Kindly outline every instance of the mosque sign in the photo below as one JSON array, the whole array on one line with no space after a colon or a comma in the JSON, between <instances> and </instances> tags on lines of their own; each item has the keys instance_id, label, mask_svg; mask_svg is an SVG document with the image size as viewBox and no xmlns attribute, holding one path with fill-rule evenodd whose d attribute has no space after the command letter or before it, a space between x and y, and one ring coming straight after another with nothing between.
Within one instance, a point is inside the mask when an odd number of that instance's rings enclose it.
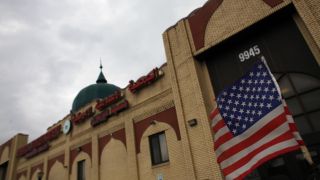
<instances>
[{"instance_id":1,"label":"mosque sign","mask_svg":"<svg viewBox=\"0 0 320 180\"><path fill-rule=\"evenodd\" d=\"M58 138L61 133L61 125L58 125L51 130L46 133L35 140L18 149L17 156L20 157L30 158L47 150L50 148L49 143L49 142L54 140L54 139Z\"/></svg>"},{"instance_id":2,"label":"mosque sign","mask_svg":"<svg viewBox=\"0 0 320 180\"><path fill-rule=\"evenodd\" d=\"M92 107L90 107L88 108L83 112L80 112L76 114L72 114L71 117L71 121L75 124L77 125L83 123L87 119L91 117L96 113L94 112Z\"/></svg>"},{"instance_id":3,"label":"mosque sign","mask_svg":"<svg viewBox=\"0 0 320 180\"><path fill-rule=\"evenodd\" d=\"M159 68L154 68L153 70L146 75L141 77L135 82L132 80L129 81L129 83L128 87L130 91L130 92L135 93L139 92L138 91L146 86L147 86L154 82L158 79L163 75L163 71L159 70Z\"/></svg>"},{"instance_id":4,"label":"mosque sign","mask_svg":"<svg viewBox=\"0 0 320 180\"><path fill-rule=\"evenodd\" d=\"M107 107L115 103L121 99L124 95L121 91L115 91L115 93L109 96L104 99L100 100L97 100L97 103L95 107L97 109L100 111L104 110Z\"/></svg>"},{"instance_id":5,"label":"mosque sign","mask_svg":"<svg viewBox=\"0 0 320 180\"><path fill-rule=\"evenodd\" d=\"M129 104L127 100L126 100L121 101L121 102L107 108L103 111L92 118L91 122L91 126L94 127L100 125L102 123L107 121L109 117L110 117L117 114L122 111L128 108L129 106Z\"/></svg>"}]
</instances>

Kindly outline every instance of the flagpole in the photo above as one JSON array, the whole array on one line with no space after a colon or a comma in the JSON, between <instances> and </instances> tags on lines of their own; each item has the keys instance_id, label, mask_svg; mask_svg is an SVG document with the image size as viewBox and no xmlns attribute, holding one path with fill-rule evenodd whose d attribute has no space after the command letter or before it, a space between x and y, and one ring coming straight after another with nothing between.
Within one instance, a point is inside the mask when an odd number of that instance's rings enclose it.
<instances>
[{"instance_id":1,"label":"flagpole","mask_svg":"<svg viewBox=\"0 0 320 180\"><path fill-rule=\"evenodd\" d=\"M306 146L304 145L302 146L300 146L302 152L304 157L311 166L314 166L315 165L312 159L310 152Z\"/></svg>"},{"instance_id":2,"label":"flagpole","mask_svg":"<svg viewBox=\"0 0 320 180\"><path fill-rule=\"evenodd\" d=\"M309 164L311 166L315 166L315 164L312 159L311 153L310 152L306 146L307 145L301 145L300 148L305 159ZM277 82L273 75L272 74L270 69L268 65L264 56L261 56L261 59L264 64L265 64L269 71L269 74L270 72L272 78L275 83L280 96L281 96L281 94L280 87L279 87Z\"/></svg>"}]
</instances>

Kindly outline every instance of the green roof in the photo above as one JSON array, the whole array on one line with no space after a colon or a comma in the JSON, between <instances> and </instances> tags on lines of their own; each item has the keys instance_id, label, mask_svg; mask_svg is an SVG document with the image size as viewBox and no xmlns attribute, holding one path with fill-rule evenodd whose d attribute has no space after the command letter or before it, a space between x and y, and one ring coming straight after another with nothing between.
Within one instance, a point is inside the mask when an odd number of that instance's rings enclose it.
<instances>
[{"instance_id":1,"label":"green roof","mask_svg":"<svg viewBox=\"0 0 320 180\"><path fill-rule=\"evenodd\" d=\"M103 71L101 71L97 80L95 84L90 85L81 90L75 98L72 105L72 110L70 110L74 113L78 111L78 110L86 105L91 102L98 99L102 99L111 95L116 91L121 89L120 88L112 84L108 84L102 72ZM100 68L102 69L102 65Z\"/></svg>"}]
</instances>

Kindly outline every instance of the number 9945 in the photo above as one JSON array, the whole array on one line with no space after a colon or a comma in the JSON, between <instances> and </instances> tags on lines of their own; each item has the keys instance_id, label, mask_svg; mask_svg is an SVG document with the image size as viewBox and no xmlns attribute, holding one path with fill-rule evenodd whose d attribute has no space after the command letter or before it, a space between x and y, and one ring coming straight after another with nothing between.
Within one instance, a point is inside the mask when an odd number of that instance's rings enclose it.
<instances>
[{"instance_id":1,"label":"number 9945","mask_svg":"<svg viewBox=\"0 0 320 180\"><path fill-rule=\"evenodd\" d=\"M244 62L246 60L250 59L250 58L260 54L261 52L259 47L257 46L259 45L255 45L249 48L249 49L242 52L238 54L238 56L240 60L240 62Z\"/></svg>"}]
</instances>

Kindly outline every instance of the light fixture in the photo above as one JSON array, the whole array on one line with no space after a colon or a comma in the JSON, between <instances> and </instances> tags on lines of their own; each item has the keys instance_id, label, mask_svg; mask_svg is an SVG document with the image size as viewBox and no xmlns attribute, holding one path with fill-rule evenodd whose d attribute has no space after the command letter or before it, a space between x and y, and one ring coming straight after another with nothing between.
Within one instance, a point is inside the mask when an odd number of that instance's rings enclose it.
<instances>
[{"instance_id":1,"label":"light fixture","mask_svg":"<svg viewBox=\"0 0 320 180\"><path fill-rule=\"evenodd\" d=\"M79 152L82 151L82 147L77 147L77 151Z\"/></svg>"},{"instance_id":2,"label":"light fixture","mask_svg":"<svg viewBox=\"0 0 320 180\"><path fill-rule=\"evenodd\" d=\"M197 119L192 119L188 121L189 126L192 127L196 126L197 124Z\"/></svg>"},{"instance_id":3,"label":"light fixture","mask_svg":"<svg viewBox=\"0 0 320 180\"><path fill-rule=\"evenodd\" d=\"M44 175L43 171L41 171L37 173L37 175L38 179L42 179L43 175Z\"/></svg>"}]
</instances>

